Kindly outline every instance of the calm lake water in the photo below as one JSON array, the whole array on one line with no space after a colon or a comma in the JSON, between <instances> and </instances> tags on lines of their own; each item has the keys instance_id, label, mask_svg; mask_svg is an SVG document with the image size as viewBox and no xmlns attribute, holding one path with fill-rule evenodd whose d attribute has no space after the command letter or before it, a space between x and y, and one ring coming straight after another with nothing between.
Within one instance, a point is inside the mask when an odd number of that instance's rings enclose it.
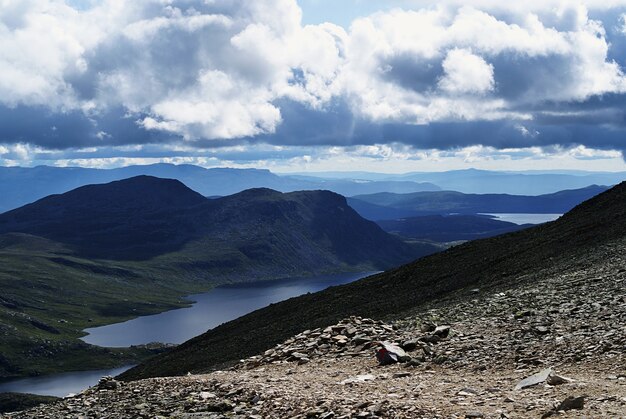
<instances>
[{"instance_id":1,"label":"calm lake water","mask_svg":"<svg viewBox=\"0 0 626 419\"><path fill-rule=\"evenodd\" d=\"M482 214L492 216L499 220L514 223L519 225L526 224L539 224L548 222L553 221L564 214L505 214L501 213L499 214Z\"/></svg>"},{"instance_id":2,"label":"calm lake water","mask_svg":"<svg viewBox=\"0 0 626 419\"><path fill-rule=\"evenodd\" d=\"M191 307L173 310L154 315L145 316L124 322L100 327L85 329L89 334L81 340L94 345L110 347L125 347L153 342L174 343L181 343L223 323L274 303L309 292L316 292L332 286L349 283L374 273L368 273L354 273L298 279L289 279L237 285L220 286L207 293L192 295L187 298L196 303Z\"/></svg>"},{"instance_id":3,"label":"calm lake water","mask_svg":"<svg viewBox=\"0 0 626 419\"><path fill-rule=\"evenodd\" d=\"M191 307L174 310L154 315L142 317L125 322L101 327L85 329L90 334L82 339L94 345L113 347L122 347L153 342L181 343L221 324L273 303L310 292L316 292L332 286L346 284L377 272L367 272L335 275L298 279L291 279L236 285L220 286L207 293L192 295L187 298L196 303ZM97 383L101 377L108 375L118 375L131 366L110 370L87 371L57 374L48 376L15 380L0 384L0 392L11 392L30 393L44 395L65 396L71 393L77 393Z\"/></svg>"},{"instance_id":4,"label":"calm lake water","mask_svg":"<svg viewBox=\"0 0 626 419\"><path fill-rule=\"evenodd\" d=\"M48 395L60 397L64 397L72 393L76 394L85 389L98 383L101 377L109 375L114 376L120 374L133 366L133 365L109 370L97 370L76 372L64 373L41 377L29 378L15 380L4 383L0 383L0 392L7 392L28 393L42 395Z\"/></svg>"}]
</instances>

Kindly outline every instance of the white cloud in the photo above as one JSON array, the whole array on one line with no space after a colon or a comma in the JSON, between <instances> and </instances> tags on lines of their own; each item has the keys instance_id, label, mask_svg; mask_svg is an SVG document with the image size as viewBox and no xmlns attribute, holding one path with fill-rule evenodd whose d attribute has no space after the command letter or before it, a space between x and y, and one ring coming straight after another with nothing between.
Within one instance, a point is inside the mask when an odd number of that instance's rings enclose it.
<instances>
[{"instance_id":1,"label":"white cloud","mask_svg":"<svg viewBox=\"0 0 626 419\"><path fill-rule=\"evenodd\" d=\"M442 63L445 74L439 81L439 87L445 91L452 94L478 93L479 94L493 90L494 86L493 71L493 66L487 63L482 57L472 54L470 51L461 49L451 49L447 54Z\"/></svg>"},{"instance_id":2,"label":"white cloud","mask_svg":"<svg viewBox=\"0 0 626 419\"><path fill-rule=\"evenodd\" d=\"M515 119L521 121L533 118L532 108L539 103L582 101L595 95L626 92L626 79L619 63L610 59L610 46L603 25L589 17L589 10L623 6L624 2L575 1L513 2L470 1L405 2L414 9L396 9L356 20L348 31L331 24L301 26L301 12L295 0L216 1L184 0L148 0L140 2L105 0L88 10L77 11L60 0L0 0L0 102L6 106L47 106L60 113L78 109L95 118L109 108L121 107L145 129L181 135L185 140L242 138L274 133L283 122L280 100L288 99L322 111L335 99L347 102L356 116L373 121L418 124L446 121Z\"/></svg>"}]
</instances>

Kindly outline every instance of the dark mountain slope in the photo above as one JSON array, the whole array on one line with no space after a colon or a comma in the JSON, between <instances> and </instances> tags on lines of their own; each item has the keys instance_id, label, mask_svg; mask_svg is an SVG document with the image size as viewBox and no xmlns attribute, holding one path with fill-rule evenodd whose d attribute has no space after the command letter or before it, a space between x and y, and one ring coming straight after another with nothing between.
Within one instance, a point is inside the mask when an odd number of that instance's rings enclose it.
<instances>
[{"instance_id":1,"label":"dark mountain slope","mask_svg":"<svg viewBox=\"0 0 626 419\"><path fill-rule=\"evenodd\" d=\"M611 243L624 247L626 239L626 183L622 183L575 208L557 221L526 230L489 239L473 241L390 271L347 285L292 299L270 306L218 327L181 345L174 350L136 367L121 376L125 379L184 374L188 371L201 371L259 353L304 329L326 326L351 315L391 318L397 317L432 299L469 286L488 287L498 285L511 285L524 281L535 281L540 284L541 278L534 276L544 268L571 267L578 264L584 265L592 257L603 257L602 247Z\"/></svg>"},{"instance_id":2,"label":"dark mountain slope","mask_svg":"<svg viewBox=\"0 0 626 419\"><path fill-rule=\"evenodd\" d=\"M374 221L385 220L394 220L392 219L420 216L420 212L409 209L402 209L389 206L379 205L356 198L348 197L347 200L349 205L359 213L363 218Z\"/></svg>"},{"instance_id":3,"label":"dark mountain slope","mask_svg":"<svg viewBox=\"0 0 626 419\"><path fill-rule=\"evenodd\" d=\"M500 194L466 194L452 191L430 192L419 192L408 194L381 193L368 195L360 195L352 198L355 202L362 201L378 206L378 212L371 213L367 207L362 215L369 219L373 216L383 219L398 218L392 215L398 211L413 211L413 216L422 215L440 214L513 213L565 213L580 203L608 189L608 187L593 185L582 189L560 191L556 193L536 196L531 196ZM392 209L388 215L381 211L379 207L388 207ZM358 204L355 208L359 208Z\"/></svg>"},{"instance_id":4,"label":"dark mountain slope","mask_svg":"<svg viewBox=\"0 0 626 419\"><path fill-rule=\"evenodd\" d=\"M62 195L51 196L21 208L0 215L0 233L25 233L61 243L82 257L105 259L134 260L158 259L155 263L160 266L179 267L205 277L210 275L238 277L255 272L250 278L265 276L274 277L365 267L378 269L392 266L435 251L434 247L416 249L386 233L374 223L363 219L347 204L344 197L328 191L310 191L285 194L268 189L253 189L223 198L210 200L201 196L178 181L143 176L107 184L82 187Z\"/></svg>"},{"instance_id":5,"label":"dark mountain slope","mask_svg":"<svg viewBox=\"0 0 626 419\"><path fill-rule=\"evenodd\" d=\"M206 198L188 188L179 181L143 176L101 185L84 186L61 195L53 195L12 211L0 215L0 233L17 232L31 234L73 246L81 256L108 258L144 258L176 250L196 235L192 224L181 217L181 211L206 202Z\"/></svg>"}]
</instances>

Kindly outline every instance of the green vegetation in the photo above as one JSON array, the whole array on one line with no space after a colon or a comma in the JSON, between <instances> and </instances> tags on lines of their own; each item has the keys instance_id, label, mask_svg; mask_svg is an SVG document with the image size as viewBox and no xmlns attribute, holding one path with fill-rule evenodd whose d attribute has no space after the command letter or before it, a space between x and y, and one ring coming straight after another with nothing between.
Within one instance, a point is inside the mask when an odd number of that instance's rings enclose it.
<instances>
[{"instance_id":1,"label":"green vegetation","mask_svg":"<svg viewBox=\"0 0 626 419\"><path fill-rule=\"evenodd\" d=\"M188 301L181 300L182 295L209 289L211 284L184 279L184 275L173 277L139 264L88 261L71 256L62 246L44 239L20 234L0 235L0 346L0 378L39 375L62 371L108 368L138 361L156 352L145 348L113 349L95 347L78 340L84 328L113 323L141 315L150 314L188 305Z\"/></svg>"},{"instance_id":2,"label":"green vegetation","mask_svg":"<svg viewBox=\"0 0 626 419\"><path fill-rule=\"evenodd\" d=\"M0 393L0 414L3 413L19 411L23 410L43 404L52 403L61 399L56 397L17 393Z\"/></svg>"}]
</instances>

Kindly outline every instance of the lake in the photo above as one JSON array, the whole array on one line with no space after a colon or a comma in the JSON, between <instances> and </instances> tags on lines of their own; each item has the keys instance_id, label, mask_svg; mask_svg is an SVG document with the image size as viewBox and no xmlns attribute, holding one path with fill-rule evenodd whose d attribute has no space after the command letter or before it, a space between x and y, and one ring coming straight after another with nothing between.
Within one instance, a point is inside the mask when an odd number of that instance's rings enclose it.
<instances>
[{"instance_id":1,"label":"lake","mask_svg":"<svg viewBox=\"0 0 626 419\"><path fill-rule=\"evenodd\" d=\"M539 224L548 222L553 221L564 214L531 214L523 213L517 214L499 213L497 214L480 214L491 216L501 221L509 222L514 223L519 225L526 224Z\"/></svg>"},{"instance_id":2,"label":"lake","mask_svg":"<svg viewBox=\"0 0 626 419\"><path fill-rule=\"evenodd\" d=\"M191 307L168 311L158 314L136 318L125 322L100 327L85 329L90 334L82 338L85 342L99 346L116 347L123 347L154 342L173 343L181 343L223 323L274 303L310 292L317 292L332 286L344 285L377 272L366 272L323 276L297 279L288 279L253 283L219 286L209 292L188 296L189 300L195 302ZM126 367L113 370L88 371L65 373L48 376L14 380L0 384L0 392L14 392L61 396L65 396L70 393L77 393L97 383L102 376L119 374L131 367Z\"/></svg>"},{"instance_id":3,"label":"lake","mask_svg":"<svg viewBox=\"0 0 626 419\"><path fill-rule=\"evenodd\" d=\"M124 322L100 327L84 329L89 334L81 339L90 344L109 347L125 347L153 342L172 343L181 343L221 324L274 303L309 292L316 292L332 286L345 284L375 273L355 273L324 276L300 279L290 279L243 284L220 286L207 293L192 295L186 298L195 302L192 307L173 310L154 315L140 317Z\"/></svg>"},{"instance_id":4,"label":"lake","mask_svg":"<svg viewBox=\"0 0 626 419\"><path fill-rule=\"evenodd\" d=\"M63 373L46 376L21 379L0 383L0 392L6 392L27 393L63 397L69 394L75 394L85 389L98 383L101 377L118 375L132 367L132 365L128 366L107 370L98 370L74 372Z\"/></svg>"}]
</instances>

